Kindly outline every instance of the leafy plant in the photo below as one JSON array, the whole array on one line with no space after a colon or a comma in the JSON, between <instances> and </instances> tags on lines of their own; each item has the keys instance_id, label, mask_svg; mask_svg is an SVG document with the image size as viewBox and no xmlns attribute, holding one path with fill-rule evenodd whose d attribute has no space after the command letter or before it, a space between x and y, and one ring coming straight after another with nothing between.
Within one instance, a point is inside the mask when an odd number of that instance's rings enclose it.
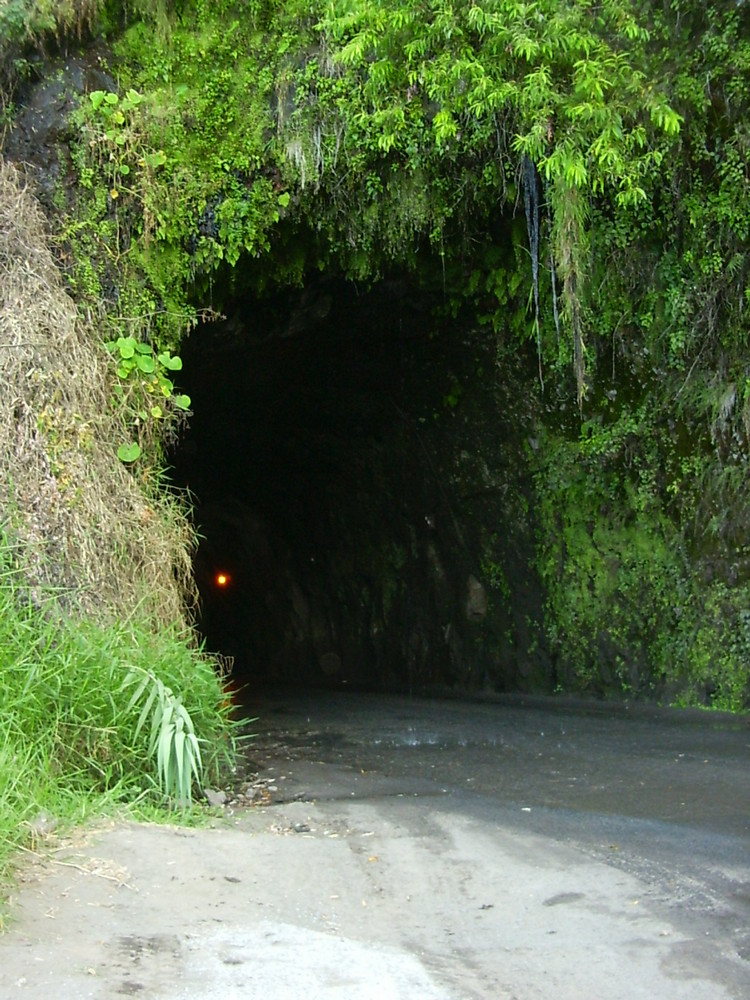
<instances>
[{"instance_id":1,"label":"leafy plant","mask_svg":"<svg viewBox=\"0 0 750 1000\"><path fill-rule=\"evenodd\" d=\"M103 166L109 182L109 195L112 200L119 199L123 190L134 196L142 198L148 193L154 172L166 164L166 155L163 150L150 150L146 144L146 135L140 112L145 97L132 88L121 98L117 93L100 90L92 91L89 95L93 117L89 146Z\"/></svg>"},{"instance_id":2,"label":"leafy plant","mask_svg":"<svg viewBox=\"0 0 750 1000\"><path fill-rule=\"evenodd\" d=\"M447 312L455 317L466 304L497 334L500 351L524 355L530 340L538 352L538 385L528 393L530 406L541 392L550 430L537 455L541 567L549 590L547 629L577 684L647 692L680 677L703 697L741 701L740 615L746 583L746 468L750 451L749 200L750 6L689 0L667 5L505 0L418 0L261 4L193 1L188 18L159 3L141 4L115 42L121 93L87 98L72 153L83 197L71 226L73 286L79 300L107 304L107 340L127 342L128 357L114 349L134 434L122 447L123 461L152 455L166 429L160 353L177 351L201 304L237 293L259 296L322 271L370 282L394 269L408 269L430 288L441 283ZM605 678L586 638L592 629L618 660ZM556 404L576 393L578 415ZM459 395L450 387L444 405L455 409ZM170 22L154 42L156 19Z\"/></svg>"},{"instance_id":3,"label":"leafy plant","mask_svg":"<svg viewBox=\"0 0 750 1000\"><path fill-rule=\"evenodd\" d=\"M538 568L546 590L548 637L555 652L564 686L605 694L649 697L734 710L746 709L749 702L747 609L750 604L750 586L743 580L730 589L721 580L703 581L694 570L701 564L694 544L688 544L691 526L682 527L665 514L663 496L672 489L670 448L651 423L656 415L643 409L638 415L627 412L609 425L585 424L578 439L555 432L540 432L541 446L535 455L536 507L539 521Z\"/></svg>"},{"instance_id":4,"label":"leafy plant","mask_svg":"<svg viewBox=\"0 0 750 1000\"><path fill-rule=\"evenodd\" d=\"M138 685L128 704L128 711L132 710L143 698L143 703L134 733L136 739L150 716L149 753L154 760L164 794L171 799L176 799L184 810L192 802L192 780L200 781L203 769L201 754L191 717L179 698L161 680L148 670L134 669L125 680L125 686Z\"/></svg>"},{"instance_id":5,"label":"leafy plant","mask_svg":"<svg viewBox=\"0 0 750 1000\"><path fill-rule=\"evenodd\" d=\"M322 33L347 75L351 75L364 96L359 125L374 138L378 151L408 159L415 146L426 151L431 144L445 157L479 156L484 163L489 145L502 156L508 174L512 155L525 162L540 179L549 219L548 237L572 338L579 404L585 393L585 360L582 297L587 275L590 200L608 191L619 209L632 208L647 200L644 179L661 163L665 146L679 134L682 118L639 68L640 54L651 33L636 13L615 2L601 3L594 14L587 4L561 4L546 0L521 5L504 0L483 3L401 2L350 4L345 1L330 4L321 22ZM537 295L538 239L534 236L531 248L535 291ZM533 328L540 340L538 303ZM506 180L495 195L504 196L510 189ZM481 176L498 183L491 170ZM534 202L542 199L534 183Z\"/></svg>"},{"instance_id":6,"label":"leafy plant","mask_svg":"<svg viewBox=\"0 0 750 1000\"><path fill-rule=\"evenodd\" d=\"M191 782L199 777L216 782L234 753L234 731L218 671L196 649L189 634L167 629L155 633L150 622L137 619L102 626L63 615L56 594L26 588L18 564L21 553L0 534L0 895L2 899L16 848L31 846L32 821L43 811L57 818L62 826L108 811L160 807L166 795L186 809L191 803Z\"/></svg>"},{"instance_id":7,"label":"leafy plant","mask_svg":"<svg viewBox=\"0 0 750 1000\"><path fill-rule=\"evenodd\" d=\"M182 359L168 351L156 352L151 345L138 341L132 336L122 336L106 345L115 356L117 363L116 373L120 380L131 387L136 384L135 389L138 399L152 397L148 409L138 408L136 420L138 425L142 425L149 420L160 421L166 417L165 406L168 402L179 411L188 411L191 404L189 395L174 392L174 383L166 374L182 370ZM141 449L137 442L119 446L117 454L122 461L129 463L136 461L141 456Z\"/></svg>"},{"instance_id":8,"label":"leafy plant","mask_svg":"<svg viewBox=\"0 0 750 1000\"><path fill-rule=\"evenodd\" d=\"M107 345L116 356L118 361L117 372L118 377L126 382L133 376L139 376L144 384L146 392L159 398L170 400L180 411L189 409L191 401L189 396L175 393L173 381L167 377L166 372L176 372L182 370L182 359L178 356L172 356L170 351L156 352L152 346L135 340L132 336L118 338ZM150 409L150 415L155 419L163 418L164 412L158 405Z\"/></svg>"}]
</instances>

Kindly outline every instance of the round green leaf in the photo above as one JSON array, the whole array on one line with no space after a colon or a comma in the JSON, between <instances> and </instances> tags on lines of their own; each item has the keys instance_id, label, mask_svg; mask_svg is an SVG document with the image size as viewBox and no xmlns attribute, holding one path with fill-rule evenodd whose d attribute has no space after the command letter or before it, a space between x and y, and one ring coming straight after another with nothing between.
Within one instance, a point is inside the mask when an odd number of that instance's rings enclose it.
<instances>
[{"instance_id":1,"label":"round green leaf","mask_svg":"<svg viewBox=\"0 0 750 1000\"><path fill-rule=\"evenodd\" d=\"M136 349L136 342L133 337L122 337L118 338L116 345L122 359L132 358Z\"/></svg>"},{"instance_id":2,"label":"round green leaf","mask_svg":"<svg viewBox=\"0 0 750 1000\"><path fill-rule=\"evenodd\" d=\"M177 356L173 357L166 351L158 356L161 363L166 369L173 371L181 370L183 366L181 358Z\"/></svg>"},{"instance_id":3,"label":"round green leaf","mask_svg":"<svg viewBox=\"0 0 750 1000\"><path fill-rule=\"evenodd\" d=\"M140 457L141 451L140 446L135 442L131 442L133 443L120 445L117 450L117 455L120 460L126 463L131 463L135 461Z\"/></svg>"},{"instance_id":4,"label":"round green leaf","mask_svg":"<svg viewBox=\"0 0 750 1000\"><path fill-rule=\"evenodd\" d=\"M139 370L147 374L153 373L155 369L155 363L153 357L151 357L140 354L137 359L137 365Z\"/></svg>"},{"instance_id":5,"label":"round green leaf","mask_svg":"<svg viewBox=\"0 0 750 1000\"><path fill-rule=\"evenodd\" d=\"M188 410L191 404L191 400L189 396L184 394L178 394L173 397L173 400L176 407L182 410Z\"/></svg>"},{"instance_id":6,"label":"round green leaf","mask_svg":"<svg viewBox=\"0 0 750 1000\"><path fill-rule=\"evenodd\" d=\"M154 169L164 165L167 160L167 156L163 150L160 150L145 156L145 161L148 166Z\"/></svg>"}]
</instances>

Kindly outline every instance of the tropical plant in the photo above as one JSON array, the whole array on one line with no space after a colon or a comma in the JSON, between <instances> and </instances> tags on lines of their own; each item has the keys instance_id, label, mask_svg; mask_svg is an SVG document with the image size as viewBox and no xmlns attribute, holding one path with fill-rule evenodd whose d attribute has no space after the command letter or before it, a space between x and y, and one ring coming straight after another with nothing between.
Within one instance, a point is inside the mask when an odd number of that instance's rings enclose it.
<instances>
[{"instance_id":1,"label":"tropical plant","mask_svg":"<svg viewBox=\"0 0 750 1000\"><path fill-rule=\"evenodd\" d=\"M166 629L155 633L150 622L137 618L107 625L74 620L62 613L57 594L28 588L19 565L21 551L0 534L0 897L18 848L33 848L38 816L46 813L62 826L106 812L148 811L167 802L188 809L195 781L219 782L233 754L235 726L231 723L218 670L196 648L189 633Z\"/></svg>"},{"instance_id":2,"label":"tropical plant","mask_svg":"<svg viewBox=\"0 0 750 1000\"><path fill-rule=\"evenodd\" d=\"M138 737L150 716L149 754L154 758L162 789L167 797L176 799L183 809L191 803L193 781L200 781L203 769L200 749L191 717L179 698L151 671L134 668L125 679L125 686L138 685L127 706L130 711L143 701L133 737Z\"/></svg>"}]
</instances>

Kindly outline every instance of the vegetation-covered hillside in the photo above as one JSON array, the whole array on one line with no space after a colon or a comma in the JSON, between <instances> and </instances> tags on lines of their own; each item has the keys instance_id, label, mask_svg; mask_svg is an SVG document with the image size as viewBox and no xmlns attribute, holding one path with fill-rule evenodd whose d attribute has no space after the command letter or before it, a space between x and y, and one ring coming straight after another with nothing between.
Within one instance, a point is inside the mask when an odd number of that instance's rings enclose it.
<instances>
[{"instance_id":1,"label":"vegetation-covered hillside","mask_svg":"<svg viewBox=\"0 0 750 1000\"><path fill-rule=\"evenodd\" d=\"M232 745L226 698L213 664L200 654L185 619L188 526L185 518L166 497L134 480L114 458L113 444L122 418L108 404L107 354L66 293L49 247L45 219L34 197L11 165L0 161L0 633L0 903L4 894L8 866L17 845L34 850L50 835L105 809L190 802L194 781L215 781Z\"/></svg>"},{"instance_id":2,"label":"vegetation-covered hillside","mask_svg":"<svg viewBox=\"0 0 750 1000\"><path fill-rule=\"evenodd\" d=\"M369 283L398 269L423 288L441 288L447 313L475 317L496 341L499 360L529 354L534 360L525 388L536 409L538 427L524 460L533 479L534 565L546 590L544 632L563 689L652 696L738 709L750 698L750 566L747 462L750 443L749 263L750 9L745 2L539 0L331 2L228 0L141 0L134 2L12 0L0 9L5 42L5 123L22 123L24 85L39 71L34 49L72 51L81 42L98 62L61 137L56 184L47 196L59 229L58 252L79 310L98 314L129 432L119 443L122 460L148 469L188 400L175 391L171 377L185 332L235 294L260 296L324 273Z\"/></svg>"}]
</instances>

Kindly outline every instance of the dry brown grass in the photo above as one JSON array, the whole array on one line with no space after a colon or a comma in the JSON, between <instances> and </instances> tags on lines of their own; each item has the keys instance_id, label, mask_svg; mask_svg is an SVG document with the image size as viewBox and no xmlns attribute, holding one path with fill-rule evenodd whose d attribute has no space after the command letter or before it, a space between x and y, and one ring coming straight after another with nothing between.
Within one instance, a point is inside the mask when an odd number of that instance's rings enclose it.
<instances>
[{"instance_id":1,"label":"dry brown grass","mask_svg":"<svg viewBox=\"0 0 750 1000\"><path fill-rule=\"evenodd\" d=\"M18 543L21 567L32 588L56 587L66 607L99 618L124 617L139 605L142 612L160 622L183 620L191 578L190 553L191 529L180 507L148 480L139 479L116 459L116 444L126 438L110 396L109 360L92 329L82 322L66 292L48 246L46 221L31 191L24 184L16 168L0 159L0 530Z\"/></svg>"}]
</instances>

